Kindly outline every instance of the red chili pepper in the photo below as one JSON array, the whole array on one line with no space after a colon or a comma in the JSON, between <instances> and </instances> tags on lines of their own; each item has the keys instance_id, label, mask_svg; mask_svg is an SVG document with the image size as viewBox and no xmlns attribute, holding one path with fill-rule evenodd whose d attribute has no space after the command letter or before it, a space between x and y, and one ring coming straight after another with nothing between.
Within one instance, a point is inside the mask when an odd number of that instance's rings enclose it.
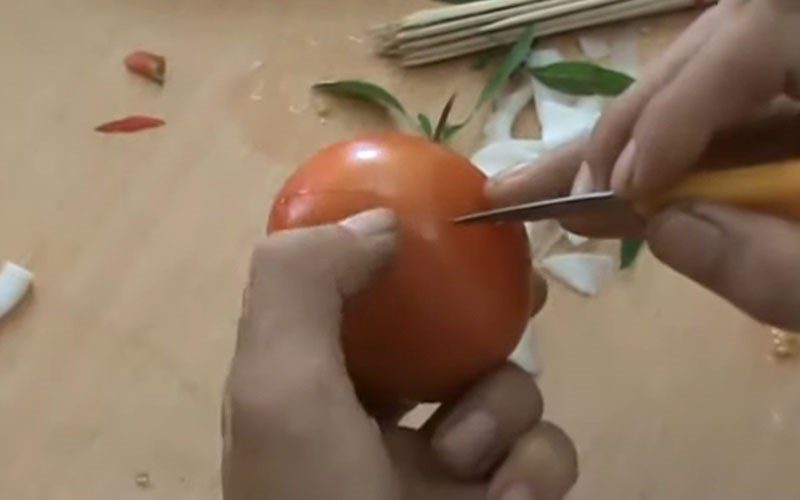
<instances>
[{"instance_id":1,"label":"red chili pepper","mask_svg":"<svg viewBox=\"0 0 800 500\"><path fill-rule=\"evenodd\" d=\"M166 62L165 57L144 51L137 51L128 55L125 59L125 64L128 70L134 73L149 79L163 85L165 80L166 66Z\"/></svg>"},{"instance_id":2,"label":"red chili pepper","mask_svg":"<svg viewBox=\"0 0 800 500\"><path fill-rule=\"evenodd\" d=\"M156 128L164 125L165 121L159 118L139 115L134 115L122 119L109 122L101 125L95 128L96 131L106 133L130 133L152 128Z\"/></svg>"}]
</instances>

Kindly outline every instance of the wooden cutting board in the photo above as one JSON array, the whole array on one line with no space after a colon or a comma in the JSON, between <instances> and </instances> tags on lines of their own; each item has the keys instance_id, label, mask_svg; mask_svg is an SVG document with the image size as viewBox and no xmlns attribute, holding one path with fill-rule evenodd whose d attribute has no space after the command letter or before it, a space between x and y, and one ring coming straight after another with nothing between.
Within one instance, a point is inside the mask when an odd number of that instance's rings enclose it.
<instances>
[{"instance_id":1,"label":"wooden cutting board","mask_svg":"<svg viewBox=\"0 0 800 500\"><path fill-rule=\"evenodd\" d=\"M389 127L388 120L336 102L322 118L307 89L315 80L336 77L367 77L393 88L411 108L435 112L454 90L465 96L476 95L488 75L471 69L471 59L405 72L370 55L364 28L430 3L424 1L318 0L142 0L134 2L25 0L0 2L0 111L0 258L22 262L36 272L36 292L13 316L0 323L0 498L18 500L219 499L219 395L231 351L250 246L262 235L271 197L293 166L319 146L363 130ZM573 499L797 499L796 458L800 453L800 375L797 364L772 362L765 329L645 256L634 271L615 281L597 300L582 299L554 285L548 308L538 322L547 414L574 435L582 455L582 477ZM142 48L168 56L168 83L162 88L126 74L120 61L129 51ZM165 128L128 136L105 136L92 131L97 124L133 113L155 114L167 119ZM641 23L646 54L655 54L692 16L680 15ZM478 144L481 126L475 122L454 144L467 154Z\"/></svg>"}]
</instances>

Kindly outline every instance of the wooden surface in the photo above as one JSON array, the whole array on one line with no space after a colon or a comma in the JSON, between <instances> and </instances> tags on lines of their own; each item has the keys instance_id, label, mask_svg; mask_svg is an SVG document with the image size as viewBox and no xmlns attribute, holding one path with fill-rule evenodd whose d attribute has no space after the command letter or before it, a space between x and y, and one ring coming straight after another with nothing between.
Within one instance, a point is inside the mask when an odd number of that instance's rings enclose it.
<instances>
[{"instance_id":1,"label":"wooden surface","mask_svg":"<svg viewBox=\"0 0 800 500\"><path fill-rule=\"evenodd\" d=\"M22 262L37 272L36 294L10 318L0 323L0 498L17 500L218 499L218 410L223 377L230 354L249 249L262 232L272 194L297 162L320 145L365 129L388 127L387 121L337 106L321 121L309 100L308 85L328 77L366 77L394 88L410 108L435 112L451 92L475 96L487 74L469 69L471 60L407 72L372 57L363 41L365 26L408 12L427 2L355 0L179 0L99 1L0 1L0 110L0 257ZM549 305L538 321L548 417L560 423L576 438L582 457L582 476L573 499L800 499L796 465L800 450L800 364L772 362L766 329L647 258L595 300L582 299L554 286ZM125 54L139 47L167 54L169 61L168 83L163 89L125 74L120 62ZM91 129L103 121L138 112L163 115L169 124L162 129L131 136L102 136ZM652 55L690 18L686 15L648 21L647 52ZM468 154L477 143L481 128L473 124L454 145ZM148 473L152 484L144 490L134 483L137 473Z\"/></svg>"}]
</instances>

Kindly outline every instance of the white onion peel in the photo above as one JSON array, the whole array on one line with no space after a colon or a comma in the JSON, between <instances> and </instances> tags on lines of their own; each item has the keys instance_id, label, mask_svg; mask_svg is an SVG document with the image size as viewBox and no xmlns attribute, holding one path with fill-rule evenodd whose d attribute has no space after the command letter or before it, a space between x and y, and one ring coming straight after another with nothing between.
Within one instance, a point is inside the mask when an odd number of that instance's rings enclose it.
<instances>
[{"instance_id":1,"label":"white onion peel","mask_svg":"<svg viewBox=\"0 0 800 500\"><path fill-rule=\"evenodd\" d=\"M611 44L604 38L600 36L592 34L586 34L578 37L579 44L582 51L588 58L596 61L609 56L611 52Z\"/></svg>"},{"instance_id":2,"label":"white onion peel","mask_svg":"<svg viewBox=\"0 0 800 500\"><path fill-rule=\"evenodd\" d=\"M590 239L582 235L577 234L562 228L570 244L575 247L581 246L586 244Z\"/></svg>"},{"instance_id":3,"label":"white onion peel","mask_svg":"<svg viewBox=\"0 0 800 500\"><path fill-rule=\"evenodd\" d=\"M6 262L0 272L0 318L6 315L20 303L30 289L33 278L32 273L23 267L11 262Z\"/></svg>"},{"instance_id":4,"label":"white onion peel","mask_svg":"<svg viewBox=\"0 0 800 500\"><path fill-rule=\"evenodd\" d=\"M558 223L553 220L541 220L543 221L529 222L525 223L526 230L530 244L530 248L533 258L537 261L546 256L552 249L563 237L563 231Z\"/></svg>"},{"instance_id":5,"label":"white onion peel","mask_svg":"<svg viewBox=\"0 0 800 500\"><path fill-rule=\"evenodd\" d=\"M565 105L556 101L545 99L538 110L542 131L542 140L547 148L553 148L580 137L589 135L600 117L600 111L591 110Z\"/></svg>"},{"instance_id":6,"label":"white onion peel","mask_svg":"<svg viewBox=\"0 0 800 500\"><path fill-rule=\"evenodd\" d=\"M472 163L477 167L486 175L490 177L494 176L506 169L535 161L544 150L544 146L541 141L535 140L510 139L491 143L484 147L474 154L471 158Z\"/></svg>"},{"instance_id":7,"label":"white onion peel","mask_svg":"<svg viewBox=\"0 0 800 500\"><path fill-rule=\"evenodd\" d=\"M530 81L525 81L521 87L515 91L509 94L499 101L495 110L489 117L484 128L485 143L487 144L503 140L512 139L513 128L519 114L531 100L533 96L533 89Z\"/></svg>"},{"instance_id":8,"label":"white onion peel","mask_svg":"<svg viewBox=\"0 0 800 500\"><path fill-rule=\"evenodd\" d=\"M607 255L602 255L582 253L574 253L551 256L542 261L541 266L550 276L572 289L584 295L595 297L603 283L614 274L615 266L614 259Z\"/></svg>"},{"instance_id":9,"label":"white onion peel","mask_svg":"<svg viewBox=\"0 0 800 500\"><path fill-rule=\"evenodd\" d=\"M638 53L638 35L635 29L628 27L620 31L612 43L609 60L610 66L617 71L623 72L635 78L638 76L640 68Z\"/></svg>"},{"instance_id":10,"label":"white onion peel","mask_svg":"<svg viewBox=\"0 0 800 500\"><path fill-rule=\"evenodd\" d=\"M537 361L537 354L535 332L533 325L533 321L529 321L528 325L517 346L510 356L509 359L521 368L533 375L539 374L539 365Z\"/></svg>"}]
</instances>

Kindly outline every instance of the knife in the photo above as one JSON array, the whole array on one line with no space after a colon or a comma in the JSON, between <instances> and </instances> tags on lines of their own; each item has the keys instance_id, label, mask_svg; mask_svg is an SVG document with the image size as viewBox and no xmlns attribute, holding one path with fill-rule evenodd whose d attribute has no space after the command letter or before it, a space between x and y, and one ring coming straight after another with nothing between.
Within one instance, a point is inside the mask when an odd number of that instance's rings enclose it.
<instances>
[{"instance_id":1,"label":"knife","mask_svg":"<svg viewBox=\"0 0 800 500\"><path fill-rule=\"evenodd\" d=\"M568 196L499 208L465 215L455 218L453 222L461 224L512 221L534 221L584 215L611 215L620 211L633 209L647 217L668 206L682 201L699 200L734 205L780 216L789 219L800 220L800 159L783 161L725 170L707 171L691 174L670 189L644 199L628 200L617 197L611 190L574 196Z\"/></svg>"}]
</instances>

